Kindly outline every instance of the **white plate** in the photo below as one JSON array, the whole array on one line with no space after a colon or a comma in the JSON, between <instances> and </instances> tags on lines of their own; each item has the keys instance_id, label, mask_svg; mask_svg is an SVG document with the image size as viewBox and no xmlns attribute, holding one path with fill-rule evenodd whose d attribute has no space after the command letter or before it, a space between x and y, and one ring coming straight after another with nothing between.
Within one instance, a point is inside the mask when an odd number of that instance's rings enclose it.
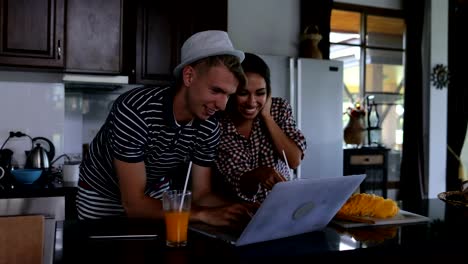
<instances>
[{"instance_id":1,"label":"white plate","mask_svg":"<svg viewBox=\"0 0 468 264\"><path fill-rule=\"evenodd\" d=\"M376 223L374 224L364 223L348 221L344 220L336 220L334 219L330 222L344 228L350 228L366 226L390 225L412 223L427 222L431 220L427 217L406 211L402 210L399 210L399 213L395 216L391 218L387 218L381 219L383 218L367 217L362 217L360 218L372 220Z\"/></svg>"}]
</instances>

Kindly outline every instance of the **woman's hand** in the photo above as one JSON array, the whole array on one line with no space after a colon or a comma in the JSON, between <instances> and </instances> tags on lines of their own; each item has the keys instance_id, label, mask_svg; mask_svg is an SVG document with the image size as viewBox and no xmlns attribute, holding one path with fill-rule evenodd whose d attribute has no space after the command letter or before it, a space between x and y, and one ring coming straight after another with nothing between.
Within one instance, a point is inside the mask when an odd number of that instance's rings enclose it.
<instances>
[{"instance_id":1,"label":"woman's hand","mask_svg":"<svg viewBox=\"0 0 468 264\"><path fill-rule=\"evenodd\" d=\"M268 96L264 106L261 111L261 115L263 118L267 118L271 117L271 108L272 100L271 96L272 95Z\"/></svg>"},{"instance_id":2,"label":"woman's hand","mask_svg":"<svg viewBox=\"0 0 468 264\"><path fill-rule=\"evenodd\" d=\"M240 184L241 191L247 194L254 194L257 192L259 184L265 188L271 190L275 184L279 182L286 181L284 177L273 168L265 166L262 166L241 175Z\"/></svg>"}]
</instances>

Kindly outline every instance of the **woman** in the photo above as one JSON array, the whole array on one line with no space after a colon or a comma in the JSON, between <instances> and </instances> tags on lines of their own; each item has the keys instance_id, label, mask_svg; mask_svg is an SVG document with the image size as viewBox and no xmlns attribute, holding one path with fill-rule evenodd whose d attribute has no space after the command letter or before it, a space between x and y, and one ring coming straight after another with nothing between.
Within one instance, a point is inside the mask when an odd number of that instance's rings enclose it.
<instances>
[{"instance_id":1,"label":"woman","mask_svg":"<svg viewBox=\"0 0 468 264\"><path fill-rule=\"evenodd\" d=\"M249 202L262 202L273 186L277 182L291 179L291 169L297 168L303 157L306 146L305 136L297 129L290 105L283 98L271 98L270 71L266 63L259 56L249 53L245 53L245 58L242 65L247 78L247 86L239 87L235 95L230 98L225 112L220 115L221 136L216 163L217 174L223 178L221 185L231 192L231 197Z\"/></svg>"}]
</instances>

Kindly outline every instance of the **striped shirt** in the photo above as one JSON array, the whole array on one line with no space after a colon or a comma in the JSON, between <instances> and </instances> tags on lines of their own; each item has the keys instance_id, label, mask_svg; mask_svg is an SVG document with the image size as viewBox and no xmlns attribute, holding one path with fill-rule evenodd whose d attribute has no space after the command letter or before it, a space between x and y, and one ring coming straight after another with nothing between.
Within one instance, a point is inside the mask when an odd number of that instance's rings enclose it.
<instances>
[{"instance_id":1,"label":"striped shirt","mask_svg":"<svg viewBox=\"0 0 468 264\"><path fill-rule=\"evenodd\" d=\"M268 194L268 190L264 188L259 188L259 191L253 196L249 196L243 193L240 189L240 176L247 172L262 166L274 167L280 174L287 178L289 174L289 169L282 159L282 155L278 155L275 149L271 138L267 128L259 115L255 118L249 138L247 138L237 132L235 125L227 114L220 116L221 132L221 139L218 148L218 155L216 161L217 177L223 178L221 185L226 187L234 197L250 202L263 201ZM274 120L286 135L295 142L304 154L307 147L305 137L297 127L293 116L291 107L287 101L281 98L272 97L271 114Z\"/></svg>"},{"instance_id":2,"label":"striped shirt","mask_svg":"<svg viewBox=\"0 0 468 264\"><path fill-rule=\"evenodd\" d=\"M99 218L110 216L125 215L121 202L119 185L113 164L113 159L131 163L144 162L146 171L146 183L145 194L151 197L160 199L163 192L169 188L176 177L185 177L185 175L175 175L173 172L190 161L198 165L208 167L212 165L216 154L216 147L219 141L220 133L219 124L214 117L204 120L195 119L183 126L179 125L174 118L173 109L173 100L175 93L175 88L171 87L160 88L148 87L139 87L126 92L117 98L105 122L90 145L89 154L83 161L80 170L79 187L77 201L78 212L80 218Z\"/></svg>"}]
</instances>

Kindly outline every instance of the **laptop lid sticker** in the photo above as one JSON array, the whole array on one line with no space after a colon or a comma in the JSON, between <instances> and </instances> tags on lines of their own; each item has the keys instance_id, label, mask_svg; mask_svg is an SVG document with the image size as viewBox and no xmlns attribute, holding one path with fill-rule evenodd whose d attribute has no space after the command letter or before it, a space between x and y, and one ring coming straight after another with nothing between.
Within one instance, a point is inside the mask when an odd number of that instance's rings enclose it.
<instances>
[{"instance_id":1,"label":"laptop lid sticker","mask_svg":"<svg viewBox=\"0 0 468 264\"><path fill-rule=\"evenodd\" d=\"M307 203L303 204L296 209L293 214L292 217L293 220L297 220L303 217L313 210L316 207L314 202L312 201L308 202L305 202Z\"/></svg>"}]
</instances>

